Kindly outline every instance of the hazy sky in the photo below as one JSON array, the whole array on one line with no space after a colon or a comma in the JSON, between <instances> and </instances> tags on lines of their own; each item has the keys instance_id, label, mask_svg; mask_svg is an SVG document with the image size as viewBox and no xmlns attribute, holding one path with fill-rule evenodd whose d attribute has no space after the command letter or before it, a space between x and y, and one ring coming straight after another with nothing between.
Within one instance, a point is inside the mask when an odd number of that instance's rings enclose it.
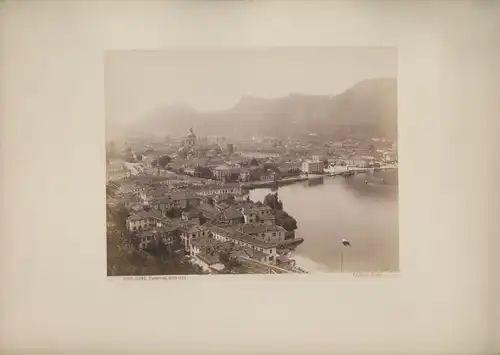
<instances>
[{"instance_id":1,"label":"hazy sky","mask_svg":"<svg viewBox=\"0 0 500 355\"><path fill-rule=\"evenodd\" d=\"M332 48L303 48L235 50L213 49L200 50L136 51L120 51L107 54L105 64L106 112L108 121L133 121L145 116L156 109L173 104L183 103L199 110L226 109L232 107L243 95L253 95L261 97L276 97L285 96L292 92L296 93L333 95L342 92L362 80L381 77L397 77L397 49L387 47L334 47Z\"/></svg>"}]
</instances>

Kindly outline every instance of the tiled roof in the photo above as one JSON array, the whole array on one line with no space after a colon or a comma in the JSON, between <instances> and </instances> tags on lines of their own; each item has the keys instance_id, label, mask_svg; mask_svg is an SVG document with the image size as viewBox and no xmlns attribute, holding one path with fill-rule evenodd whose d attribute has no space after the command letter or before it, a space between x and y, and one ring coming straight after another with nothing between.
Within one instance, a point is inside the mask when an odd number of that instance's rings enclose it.
<instances>
[{"instance_id":1,"label":"tiled roof","mask_svg":"<svg viewBox=\"0 0 500 355\"><path fill-rule=\"evenodd\" d=\"M213 225L205 225L213 233L217 233L226 237L227 238L236 240L267 249L275 247L275 243L266 243L260 240L254 238L247 234L241 232L233 228L221 228L217 226Z\"/></svg>"},{"instance_id":2,"label":"tiled roof","mask_svg":"<svg viewBox=\"0 0 500 355\"><path fill-rule=\"evenodd\" d=\"M258 217L262 220L275 220L275 216L272 214L268 214L270 215L265 215Z\"/></svg>"},{"instance_id":3,"label":"tiled roof","mask_svg":"<svg viewBox=\"0 0 500 355\"><path fill-rule=\"evenodd\" d=\"M261 226L247 225L243 225L237 229L241 230L243 233L252 234L256 234L270 232L286 232L286 231L283 227L279 226Z\"/></svg>"},{"instance_id":4,"label":"tiled roof","mask_svg":"<svg viewBox=\"0 0 500 355\"><path fill-rule=\"evenodd\" d=\"M189 217L197 217L200 211L197 210L197 209L193 209L188 211L182 212L183 217L184 216Z\"/></svg>"},{"instance_id":5,"label":"tiled roof","mask_svg":"<svg viewBox=\"0 0 500 355\"><path fill-rule=\"evenodd\" d=\"M127 220L132 221L138 221L144 219L141 217L136 215L132 215L128 217Z\"/></svg>"},{"instance_id":6,"label":"tiled roof","mask_svg":"<svg viewBox=\"0 0 500 355\"><path fill-rule=\"evenodd\" d=\"M156 227L155 230L156 232L161 233L167 233L172 232L179 229L179 226L177 225L163 225L160 227Z\"/></svg>"},{"instance_id":7,"label":"tiled roof","mask_svg":"<svg viewBox=\"0 0 500 355\"><path fill-rule=\"evenodd\" d=\"M202 212L206 212L210 214L218 214L219 212L216 207L208 203L201 203L198 207Z\"/></svg>"},{"instance_id":8,"label":"tiled roof","mask_svg":"<svg viewBox=\"0 0 500 355\"><path fill-rule=\"evenodd\" d=\"M240 211L233 207L228 207L224 212L224 217L227 219L238 219L243 217L243 215Z\"/></svg>"},{"instance_id":9,"label":"tiled roof","mask_svg":"<svg viewBox=\"0 0 500 355\"><path fill-rule=\"evenodd\" d=\"M171 192L168 196L170 199L175 200L181 200L186 198L187 196L188 195L184 192L180 192L180 191L178 192Z\"/></svg>"},{"instance_id":10,"label":"tiled roof","mask_svg":"<svg viewBox=\"0 0 500 355\"><path fill-rule=\"evenodd\" d=\"M161 214L152 210L147 211L143 210L137 210L139 211L134 211L132 215L127 218L128 219L135 221L144 219L153 218L161 218Z\"/></svg>"},{"instance_id":11,"label":"tiled roof","mask_svg":"<svg viewBox=\"0 0 500 355\"><path fill-rule=\"evenodd\" d=\"M216 247L222 245L223 243L211 237L201 237L199 238L193 239L192 238L190 242L192 246L197 247L201 249L204 249L212 247Z\"/></svg>"},{"instance_id":12,"label":"tiled roof","mask_svg":"<svg viewBox=\"0 0 500 355\"><path fill-rule=\"evenodd\" d=\"M254 205L250 207L245 207L242 209L242 213L245 214L253 213L256 214L260 214L258 213L263 211L270 210L272 209L268 206L260 206Z\"/></svg>"},{"instance_id":13,"label":"tiled roof","mask_svg":"<svg viewBox=\"0 0 500 355\"><path fill-rule=\"evenodd\" d=\"M162 186L152 190L151 192L152 196L156 197L157 196L163 196L169 193L170 192L168 187L164 186Z\"/></svg>"},{"instance_id":14,"label":"tiled roof","mask_svg":"<svg viewBox=\"0 0 500 355\"><path fill-rule=\"evenodd\" d=\"M206 184L193 187L193 190L202 190L206 191L211 190L218 190L229 189L240 188L241 186L240 184L236 183L229 183L227 184Z\"/></svg>"},{"instance_id":15,"label":"tiled roof","mask_svg":"<svg viewBox=\"0 0 500 355\"><path fill-rule=\"evenodd\" d=\"M194 225L188 229L187 230L186 232L189 233L196 233L201 232L206 230L206 228L200 225Z\"/></svg>"}]
</instances>

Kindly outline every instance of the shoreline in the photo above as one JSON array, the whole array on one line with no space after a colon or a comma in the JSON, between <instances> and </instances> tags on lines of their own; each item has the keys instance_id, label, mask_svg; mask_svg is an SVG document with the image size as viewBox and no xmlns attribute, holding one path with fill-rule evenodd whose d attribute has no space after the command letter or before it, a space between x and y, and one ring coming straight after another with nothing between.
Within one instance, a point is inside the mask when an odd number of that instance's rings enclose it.
<instances>
[{"instance_id":1,"label":"shoreline","mask_svg":"<svg viewBox=\"0 0 500 355\"><path fill-rule=\"evenodd\" d=\"M330 268L327 266L314 261L311 259L305 256L300 255L292 254L291 259L295 260L295 265L308 273L324 273L331 272Z\"/></svg>"},{"instance_id":2,"label":"shoreline","mask_svg":"<svg viewBox=\"0 0 500 355\"><path fill-rule=\"evenodd\" d=\"M393 170L398 169L398 166L390 165L374 168L356 168L334 172L325 172L321 174L311 174L307 176L303 176L291 177L278 180L266 181L259 181L247 182L241 183L242 189L249 190L264 188L277 188L301 182L308 181L312 181L319 180L323 179L327 177L333 177L345 175L347 172L353 175L358 174L364 174L377 171L382 171Z\"/></svg>"}]
</instances>

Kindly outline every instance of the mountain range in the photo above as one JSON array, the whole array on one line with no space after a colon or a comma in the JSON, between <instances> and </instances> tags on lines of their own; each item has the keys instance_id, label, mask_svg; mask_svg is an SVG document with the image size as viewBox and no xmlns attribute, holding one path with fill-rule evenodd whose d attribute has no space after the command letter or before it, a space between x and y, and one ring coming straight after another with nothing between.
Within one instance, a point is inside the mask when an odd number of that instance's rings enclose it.
<instances>
[{"instance_id":1,"label":"mountain range","mask_svg":"<svg viewBox=\"0 0 500 355\"><path fill-rule=\"evenodd\" d=\"M285 97L268 99L254 96L244 96L232 107L226 110L210 111L198 111L184 104L169 106L156 110L129 129L136 134L153 132L170 136L181 136L186 134L191 127L201 136L213 135L233 137L268 136L279 137L296 136L302 134L314 133L329 139L344 136L355 136L367 138L380 137L395 139L397 135L397 80L390 78L380 78L362 81L338 95L313 95L292 93Z\"/></svg>"}]
</instances>

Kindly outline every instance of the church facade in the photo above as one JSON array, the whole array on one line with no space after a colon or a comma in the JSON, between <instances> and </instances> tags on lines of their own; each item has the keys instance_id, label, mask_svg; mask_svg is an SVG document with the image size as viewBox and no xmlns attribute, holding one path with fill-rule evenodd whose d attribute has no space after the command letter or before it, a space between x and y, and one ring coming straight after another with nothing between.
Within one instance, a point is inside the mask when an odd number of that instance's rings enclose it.
<instances>
[{"instance_id":1,"label":"church facade","mask_svg":"<svg viewBox=\"0 0 500 355\"><path fill-rule=\"evenodd\" d=\"M190 127L189 133L184 139L184 146L190 148L195 147L197 142L197 137L194 133L193 129L191 128Z\"/></svg>"}]
</instances>

